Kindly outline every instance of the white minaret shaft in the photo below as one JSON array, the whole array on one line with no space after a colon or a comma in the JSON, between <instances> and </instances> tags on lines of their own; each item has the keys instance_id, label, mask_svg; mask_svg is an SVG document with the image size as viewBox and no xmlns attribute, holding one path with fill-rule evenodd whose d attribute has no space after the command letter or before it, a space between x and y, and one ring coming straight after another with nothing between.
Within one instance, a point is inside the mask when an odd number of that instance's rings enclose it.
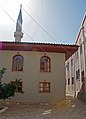
<instances>
[{"instance_id":1,"label":"white minaret shaft","mask_svg":"<svg viewBox=\"0 0 86 119\"><path fill-rule=\"evenodd\" d=\"M15 42L21 42L21 38L23 38L22 27L22 4L20 7L20 11L18 17L16 25L16 31L14 32Z\"/></svg>"}]
</instances>

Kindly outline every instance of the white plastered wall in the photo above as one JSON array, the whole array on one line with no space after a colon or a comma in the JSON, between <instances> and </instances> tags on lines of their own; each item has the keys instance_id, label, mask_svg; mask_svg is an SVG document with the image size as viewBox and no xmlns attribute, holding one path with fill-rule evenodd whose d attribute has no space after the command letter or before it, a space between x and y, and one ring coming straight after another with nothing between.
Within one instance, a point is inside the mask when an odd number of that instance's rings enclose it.
<instances>
[{"instance_id":1,"label":"white plastered wall","mask_svg":"<svg viewBox=\"0 0 86 119\"><path fill-rule=\"evenodd\" d=\"M0 54L0 68L5 67L7 68L6 73L3 78L2 80L7 83L18 78L18 79L22 79L23 85L24 94L17 94L11 99L8 101L25 102L49 102L61 100L65 99L65 54L63 53L48 53L46 54L51 60L51 72L40 72L40 59L44 54L45 53L40 52L22 51L1 51ZM12 71L12 57L17 54L18 53L24 57L24 71L22 72ZM50 93L39 93L39 82L45 80L51 83Z\"/></svg>"}]
</instances>

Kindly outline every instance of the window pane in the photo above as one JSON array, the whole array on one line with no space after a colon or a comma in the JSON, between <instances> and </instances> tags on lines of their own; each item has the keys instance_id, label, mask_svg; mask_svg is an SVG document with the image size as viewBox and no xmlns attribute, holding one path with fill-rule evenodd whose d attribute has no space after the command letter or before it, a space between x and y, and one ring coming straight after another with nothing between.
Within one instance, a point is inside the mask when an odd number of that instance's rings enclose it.
<instances>
[{"instance_id":1,"label":"window pane","mask_svg":"<svg viewBox=\"0 0 86 119\"><path fill-rule=\"evenodd\" d=\"M76 72L76 79L80 79L80 71L79 68Z\"/></svg>"},{"instance_id":2,"label":"window pane","mask_svg":"<svg viewBox=\"0 0 86 119\"><path fill-rule=\"evenodd\" d=\"M68 85L70 85L70 77L68 80Z\"/></svg>"},{"instance_id":3,"label":"window pane","mask_svg":"<svg viewBox=\"0 0 86 119\"><path fill-rule=\"evenodd\" d=\"M19 55L15 56L14 55L13 62L13 71L22 71L23 69L23 57Z\"/></svg>"},{"instance_id":4,"label":"window pane","mask_svg":"<svg viewBox=\"0 0 86 119\"><path fill-rule=\"evenodd\" d=\"M45 60L46 67L46 71L49 72L49 59L47 57Z\"/></svg>"},{"instance_id":5,"label":"window pane","mask_svg":"<svg viewBox=\"0 0 86 119\"><path fill-rule=\"evenodd\" d=\"M43 83L40 83L40 87L43 87Z\"/></svg>"},{"instance_id":6,"label":"window pane","mask_svg":"<svg viewBox=\"0 0 86 119\"><path fill-rule=\"evenodd\" d=\"M40 92L43 92L43 88L40 88Z\"/></svg>"},{"instance_id":7,"label":"window pane","mask_svg":"<svg viewBox=\"0 0 86 119\"><path fill-rule=\"evenodd\" d=\"M78 68L78 79L80 79L80 70Z\"/></svg>"},{"instance_id":8,"label":"window pane","mask_svg":"<svg viewBox=\"0 0 86 119\"><path fill-rule=\"evenodd\" d=\"M14 57L13 68L14 71L18 70L17 69L17 57Z\"/></svg>"},{"instance_id":9,"label":"window pane","mask_svg":"<svg viewBox=\"0 0 86 119\"><path fill-rule=\"evenodd\" d=\"M51 89L47 88L46 87L45 92L50 92L50 90Z\"/></svg>"},{"instance_id":10,"label":"window pane","mask_svg":"<svg viewBox=\"0 0 86 119\"><path fill-rule=\"evenodd\" d=\"M69 72L69 61L67 64L67 69Z\"/></svg>"},{"instance_id":11,"label":"window pane","mask_svg":"<svg viewBox=\"0 0 86 119\"><path fill-rule=\"evenodd\" d=\"M72 84L74 84L74 77L72 77Z\"/></svg>"},{"instance_id":12,"label":"window pane","mask_svg":"<svg viewBox=\"0 0 86 119\"><path fill-rule=\"evenodd\" d=\"M47 83L46 82L45 87L49 87L49 83Z\"/></svg>"},{"instance_id":13,"label":"window pane","mask_svg":"<svg viewBox=\"0 0 86 119\"><path fill-rule=\"evenodd\" d=\"M48 92L46 93L50 92L50 82L40 82L40 86L39 84L40 88L39 86L39 92L44 92L44 93Z\"/></svg>"},{"instance_id":14,"label":"window pane","mask_svg":"<svg viewBox=\"0 0 86 119\"><path fill-rule=\"evenodd\" d=\"M84 82L84 71L81 72L82 78L82 82Z\"/></svg>"},{"instance_id":15,"label":"window pane","mask_svg":"<svg viewBox=\"0 0 86 119\"><path fill-rule=\"evenodd\" d=\"M43 56L40 60L40 70L46 72L50 72L50 60L47 56Z\"/></svg>"},{"instance_id":16,"label":"window pane","mask_svg":"<svg viewBox=\"0 0 86 119\"><path fill-rule=\"evenodd\" d=\"M71 66L73 66L73 58L71 61Z\"/></svg>"},{"instance_id":17,"label":"window pane","mask_svg":"<svg viewBox=\"0 0 86 119\"><path fill-rule=\"evenodd\" d=\"M42 57L40 61L40 67L41 71L44 71L44 58Z\"/></svg>"},{"instance_id":18,"label":"window pane","mask_svg":"<svg viewBox=\"0 0 86 119\"><path fill-rule=\"evenodd\" d=\"M80 54L82 54L82 43L80 46Z\"/></svg>"}]
</instances>

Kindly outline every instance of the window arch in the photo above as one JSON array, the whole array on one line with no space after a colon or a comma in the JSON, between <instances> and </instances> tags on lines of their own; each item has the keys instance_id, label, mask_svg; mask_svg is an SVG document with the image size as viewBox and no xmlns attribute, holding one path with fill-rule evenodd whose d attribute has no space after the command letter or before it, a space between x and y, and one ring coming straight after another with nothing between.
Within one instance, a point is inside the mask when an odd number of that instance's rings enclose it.
<instances>
[{"instance_id":1,"label":"window arch","mask_svg":"<svg viewBox=\"0 0 86 119\"><path fill-rule=\"evenodd\" d=\"M42 56L40 59L40 71L43 72L50 72L51 70L51 62L49 57L47 56Z\"/></svg>"},{"instance_id":2,"label":"window arch","mask_svg":"<svg viewBox=\"0 0 86 119\"><path fill-rule=\"evenodd\" d=\"M13 58L12 69L12 71L23 71L23 58L24 60L23 56L19 55L15 55Z\"/></svg>"}]
</instances>

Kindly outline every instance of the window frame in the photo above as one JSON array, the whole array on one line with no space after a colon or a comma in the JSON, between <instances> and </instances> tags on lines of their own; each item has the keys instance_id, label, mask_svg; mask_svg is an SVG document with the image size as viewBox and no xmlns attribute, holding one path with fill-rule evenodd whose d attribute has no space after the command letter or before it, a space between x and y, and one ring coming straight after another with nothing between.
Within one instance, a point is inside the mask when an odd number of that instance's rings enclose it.
<instances>
[{"instance_id":1,"label":"window frame","mask_svg":"<svg viewBox=\"0 0 86 119\"><path fill-rule=\"evenodd\" d=\"M72 77L72 86L74 83L74 77Z\"/></svg>"},{"instance_id":2,"label":"window frame","mask_svg":"<svg viewBox=\"0 0 86 119\"><path fill-rule=\"evenodd\" d=\"M40 72L51 72L51 59L48 56L43 56L40 58ZM44 62L42 62L42 58L44 58ZM47 67L47 63L48 63L48 67ZM42 69L42 65L43 65L43 69ZM48 60L46 61L46 59ZM41 64L44 63L44 64ZM48 61L48 62L47 62Z\"/></svg>"},{"instance_id":3,"label":"window frame","mask_svg":"<svg viewBox=\"0 0 86 119\"><path fill-rule=\"evenodd\" d=\"M76 80L80 80L80 70L79 68L76 72Z\"/></svg>"},{"instance_id":4,"label":"window frame","mask_svg":"<svg viewBox=\"0 0 86 119\"><path fill-rule=\"evenodd\" d=\"M23 90L22 91L23 86L23 82L21 81L20 80L18 87L16 87L16 93L22 92ZM15 83L15 80L14 80L12 81L11 82L11 83ZM20 91L20 89L21 89L21 90Z\"/></svg>"},{"instance_id":5,"label":"window frame","mask_svg":"<svg viewBox=\"0 0 86 119\"><path fill-rule=\"evenodd\" d=\"M50 93L51 82L44 81L40 81L42 82L39 82L39 93ZM41 85L42 83L42 87ZM41 91L41 89L42 89L42 90Z\"/></svg>"},{"instance_id":6,"label":"window frame","mask_svg":"<svg viewBox=\"0 0 86 119\"><path fill-rule=\"evenodd\" d=\"M70 78L68 78L68 85L70 85Z\"/></svg>"},{"instance_id":7,"label":"window frame","mask_svg":"<svg viewBox=\"0 0 86 119\"><path fill-rule=\"evenodd\" d=\"M83 51L82 47L83 49L82 43L80 46L80 55L81 55Z\"/></svg>"},{"instance_id":8,"label":"window frame","mask_svg":"<svg viewBox=\"0 0 86 119\"><path fill-rule=\"evenodd\" d=\"M73 65L73 59L71 59L71 68Z\"/></svg>"},{"instance_id":9,"label":"window frame","mask_svg":"<svg viewBox=\"0 0 86 119\"><path fill-rule=\"evenodd\" d=\"M12 71L20 71L20 72L23 71L24 67L24 57L22 55L18 54L16 55L14 55L12 59ZM18 70L18 60L17 63L16 70L14 68L14 61L15 57L18 57L19 55L22 59L22 70Z\"/></svg>"},{"instance_id":10,"label":"window frame","mask_svg":"<svg viewBox=\"0 0 86 119\"><path fill-rule=\"evenodd\" d=\"M67 64L67 71L69 71L69 61Z\"/></svg>"},{"instance_id":11,"label":"window frame","mask_svg":"<svg viewBox=\"0 0 86 119\"><path fill-rule=\"evenodd\" d=\"M81 73L82 81L83 83L85 81L84 76L84 69Z\"/></svg>"}]
</instances>

